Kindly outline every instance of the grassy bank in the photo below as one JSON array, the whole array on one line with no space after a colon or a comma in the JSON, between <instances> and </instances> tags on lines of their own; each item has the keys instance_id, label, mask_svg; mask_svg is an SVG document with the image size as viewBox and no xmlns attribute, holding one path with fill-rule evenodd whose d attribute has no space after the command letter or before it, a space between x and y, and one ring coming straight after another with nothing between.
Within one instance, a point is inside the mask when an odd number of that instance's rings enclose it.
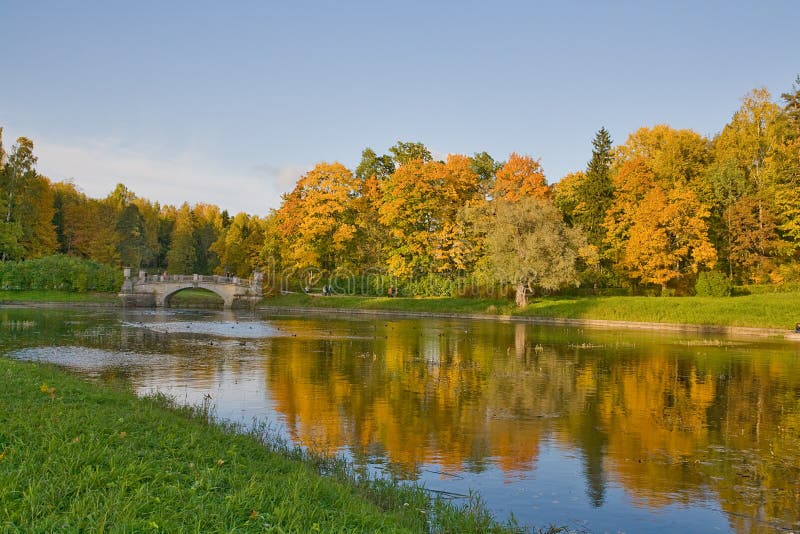
<instances>
[{"instance_id":1,"label":"grassy bank","mask_svg":"<svg viewBox=\"0 0 800 534\"><path fill-rule=\"evenodd\" d=\"M554 297L534 298L525 309L517 309L508 300L452 298L388 298L340 296L324 297L294 294L264 299L261 303L266 306L334 308L372 310L386 310L406 312L425 312L531 316L647 322L655 322L791 329L800 319L800 293L764 293L733 297L634 297L628 296L606 297Z\"/></svg>"},{"instance_id":2,"label":"grassy bank","mask_svg":"<svg viewBox=\"0 0 800 534\"><path fill-rule=\"evenodd\" d=\"M0 380L5 385L0 400L0 532L105 531L146 531L193 532L243 531L310 532L421 532L432 526L436 532L470 532L503 531L478 504L458 508L429 499L423 491L386 482L359 479L345 462L314 457L290 448L261 433L242 434L210 422L207 414L198 409L175 408L169 400L157 397L141 399L120 386L96 385L50 366L18 362L0 357Z\"/></svg>"},{"instance_id":3,"label":"grassy bank","mask_svg":"<svg viewBox=\"0 0 800 534\"><path fill-rule=\"evenodd\" d=\"M5 303L32 302L42 303L53 302L90 302L112 304L120 302L117 294L113 293L85 292L75 292L52 290L2 290L0 293L0 304Z\"/></svg>"},{"instance_id":4,"label":"grassy bank","mask_svg":"<svg viewBox=\"0 0 800 534\"><path fill-rule=\"evenodd\" d=\"M173 295L170 299L170 305L173 307L198 308L222 308L224 303L222 298L210 291L199 289L185 289Z\"/></svg>"}]
</instances>

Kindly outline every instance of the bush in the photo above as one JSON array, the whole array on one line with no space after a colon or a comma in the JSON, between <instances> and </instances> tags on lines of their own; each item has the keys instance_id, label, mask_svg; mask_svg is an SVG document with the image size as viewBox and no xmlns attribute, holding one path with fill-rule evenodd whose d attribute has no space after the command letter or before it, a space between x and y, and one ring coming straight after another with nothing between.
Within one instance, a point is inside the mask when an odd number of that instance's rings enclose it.
<instances>
[{"instance_id":1,"label":"bush","mask_svg":"<svg viewBox=\"0 0 800 534\"><path fill-rule=\"evenodd\" d=\"M733 288L732 281L724 274L717 271L707 271L699 274L695 287L695 292L697 296L703 296L718 297L731 296Z\"/></svg>"},{"instance_id":2,"label":"bush","mask_svg":"<svg viewBox=\"0 0 800 534\"><path fill-rule=\"evenodd\" d=\"M7 290L55 290L75 292L95 291L100 292L118 292L121 288L123 276L121 269L84 259L61 255L54 255L32 260L8 262L0 263L0 289Z\"/></svg>"}]
</instances>

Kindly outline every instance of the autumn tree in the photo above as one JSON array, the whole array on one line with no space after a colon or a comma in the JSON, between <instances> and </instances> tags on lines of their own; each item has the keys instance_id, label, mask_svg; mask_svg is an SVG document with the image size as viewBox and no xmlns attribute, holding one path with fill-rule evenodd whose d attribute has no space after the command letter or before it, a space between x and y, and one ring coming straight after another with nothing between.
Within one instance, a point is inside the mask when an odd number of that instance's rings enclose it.
<instances>
[{"instance_id":1,"label":"autumn tree","mask_svg":"<svg viewBox=\"0 0 800 534\"><path fill-rule=\"evenodd\" d=\"M762 278L768 273L758 271L774 264L768 259L781 254L784 249L778 242L781 224L791 223L792 207L797 205L797 182L791 179L790 163L784 155L786 133L781 122L781 110L771 99L767 89L757 89L745 96L740 108L713 142L713 149L716 161L708 175L714 187L723 226L720 231L726 252L724 259L728 264L730 276L743 280ZM733 217L746 214L754 203L755 219L748 217L738 220ZM745 258L744 249L760 254L761 258ZM791 236L791 224L785 226Z\"/></svg>"},{"instance_id":2,"label":"autumn tree","mask_svg":"<svg viewBox=\"0 0 800 534\"><path fill-rule=\"evenodd\" d=\"M464 247L456 217L459 209L469 203L482 200L478 178L472 167L470 158L459 155L449 155L446 162L428 161L414 159L399 167L392 176L381 184L383 198L380 207L380 221L389 231L389 240L386 248L388 268L393 275L404 278L435 273L453 273L463 267Z\"/></svg>"},{"instance_id":3,"label":"autumn tree","mask_svg":"<svg viewBox=\"0 0 800 534\"><path fill-rule=\"evenodd\" d=\"M603 227L606 233L604 240L605 255L611 259L620 274L642 283L660 285L663 289L669 281L692 276L699 268L713 266L716 261L716 252L709 238L708 220L710 216L709 206L713 199L713 193L706 176L711 156L708 140L690 130L676 130L666 125L658 125L651 128L641 128L629 136L625 143L615 149L615 161L612 169L613 201L606 212Z\"/></svg>"},{"instance_id":4,"label":"autumn tree","mask_svg":"<svg viewBox=\"0 0 800 534\"><path fill-rule=\"evenodd\" d=\"M522 156L516 153L512 153L509 158L496 173L495 183L492 192L492 197L499 200L515 201L524 198L548 198L550 191L540 161L528 156Z\"/></svg>"},{"instance_id":5,"label":"autumn tree","mask_svg":"<svg viewBox=\"0 0 800 534\"><path fill-rule=\"evenodd\" d=\"M328 164L323 162L301 177L293 191L283 197L283 202L278 212L280 231L286 242L282 256L286 267L300 270L313 267L331 272L342 266L351 266L352 251L356 236L354 201L358 193L357 182L351 171L339 163Z\"/></svg>"},{"instance_id":6,"label":"autumn tree","mask_svg":"<svg viewBox=\"0 0 800 534\"><path fill-rule=\"evenodd\" d=\"M357 190L354 201L353 208L355 213L354 224L358 234L355 240L354 263L365 268L378 267L383 264L383 250L386 244L388 230L380 221L379 207L381 202L381 183L388 179L394 173L396 166L394 159L388 155L378 156L372 149L368 148L362 152L362 158L355 172Z\"/></svg>"},{"instance_id":7,"label":"autumn tree","mask_svg":"<svg viewBox=\"0 0 800 534\"><path fill-rule=\"evenodd\" d=\"M654 179L667 190L675 185L684 185L693 190L701 202L709 203L711 191L704 179L707 168L712 159L709 141L698 133L687 129L676 130L665 124L649 127L644 127L629 135L625 143L616 148L615 153L617 165L633 159L640 158L652 169Z\"/></svg>"},{"instance_id":8,"label":"autumn tree","mask_svg":"<svg viewBox=\"0 0 800 534\"><path fill-rule=\"evenodd\" d=\"M708 239L708 230L705 220L709 214L687 186L678 186L667 193L657 184L647 192L633 214L621 265L632 277L643 283L659 285L664 290L669 282L689 273L696 274L701 267L712 268L717 260L716 252Z\"/></svg>"},{"instance_id":9,"label":"autumn tree","mask_svg":"<svg viewBox=\"0 0 800 534\"><path fill-rule=\"evenodd\" d=\"M785 105L782 111L782 119L785 129L783 133L782 145L778 151L778 165L780 169L780 178L776 187L775 202L782 217L779 228L782 233L790 243L796 254L800 251L800 193L800 134L800 74L796 79L791 91L781 95Z\"/></svg>"},{"instance_id":10,"label":"autumn tree","mask_svg":"<svg viewBox=\"0 0 800 534\"><path fill-rule=\"evenodd\" d=\"M606 235L604 243L604 250L615 266L619 266L622 260L627 242L630 238L630 231L638 207L653 184L655 180L654 174L643 157L634 157L617 165L613 176L614 190L614 200L606 213L606 217L603 224Z\"/></svg>"}]
</instances>

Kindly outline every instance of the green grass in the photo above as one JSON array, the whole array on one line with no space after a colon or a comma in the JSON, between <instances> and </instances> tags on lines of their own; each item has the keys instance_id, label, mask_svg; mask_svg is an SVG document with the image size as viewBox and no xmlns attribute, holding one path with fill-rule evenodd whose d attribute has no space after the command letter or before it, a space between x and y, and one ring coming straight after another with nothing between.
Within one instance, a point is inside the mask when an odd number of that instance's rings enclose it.
<instances>
[{"instance_id":1,"label":"green grass","mask_svg":"<svg viewBox=\"0 0 800 534\"><path fill-rule=\"evenodd\" d=\"M510 312L514 305L505 300L495 299L477 299L438 297L399 298L352 296L342 296L338 295L327 297L297 293L263 299L260 304L269 306L360 309L367 310L387 310L409 312L471 313L497 313L501 308L505 312Z\"/></svg>"},{"instance_id":2,"label":"green grass","mask_svg":"<svg viewBox=\"0 0 800 534\"><path fill-rule=\"evenodd\" d=\"M525 309L517 309L508 300L455 298L401 298L341 296L323 297L294 294L264 299L261 304L267 306L337 308L368 310L387 310L405 312L459 313L496 315L501 314L548 317L670 323L793 329L796 322L800 321L800 292L788 293L763 293L732 297L642 297L622 296L600 297L553 297L533 298Z\"/></svg>"},{"instance_id":3,"label":"green grass","mask_svg":"<svg viewBox=\"0 0 800 534\"><path fill-rule=\"evenodd\" d=\"M344 461L304 453L259 430L244 434L235 428L214 423L202 408L176 408L170 400L158 396L140 399L121 385L91 383L53 367L0 358L0 380L4 387L0 402L0 532L59 532L63 531L176 532L426 532L465 532L510 531L513 526L499 526L476 500L461 507L431 499L421 489L358 476Z\"/></svg>"},{"instance_id":4,"label":"green grass","mask_svg":"<svg viewBox=\"0 0 800 534\"><path fill-rule=\"evenodd\" d=\"M800 320L800 293L766 293L732 297L618 297L551 298L537 299L518 314L527 316L561 317L572 318L654 322L790 329Z\"/></svg>"},{"instance_id":5,"label":"green grass","mask_svg":"<svg viewBox=\"0 0 800 534\"><path fill-rule=\"evenodd\" d=\"M0 290L0 303L29 302L85 302L108 303L119 303L119 299L116 294L110 293L87 292L85 293L50 290Z\"/></svg>"},{"instance_id":6,"label":"green grass","mask_svg":"<svg viewBox=\"0 0 800 534\"><path fill-rule=\"evenodd\" d=\"M178 292L170 297L170 307L200 307L204 308L211 307L223 307L223 299L211 291L200 289L186 289Z\"/></svg>"}]
</instances>

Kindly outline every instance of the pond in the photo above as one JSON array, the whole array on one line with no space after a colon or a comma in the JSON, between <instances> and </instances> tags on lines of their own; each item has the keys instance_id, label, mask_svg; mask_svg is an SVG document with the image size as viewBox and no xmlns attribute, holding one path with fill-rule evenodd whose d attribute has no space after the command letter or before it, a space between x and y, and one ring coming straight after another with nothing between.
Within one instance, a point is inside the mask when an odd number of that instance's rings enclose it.
<instances>
[{"instance_id":1,"label":"pond","mask_svg":"<svg viewBox=\"0 0 800 534\"><path fill-rule=\"evenodd\" d=\"M416 480L439 494L456 499L476 489L498 519L514 516L521 524L544 526L550 523L588 531L769 532L800 529L800 343L781 340L736 338L712 335L547 327L501 321L263 314L248 312L63 309L5 307L0 310L0 353L13 358L59 363L97 380L123 376L142 394L160 390L185 403L200 404L210 395L218 417L248 424L263 422L299 445L346 456L355 463L403 480Z\"/></svg>"}]
</instances>

